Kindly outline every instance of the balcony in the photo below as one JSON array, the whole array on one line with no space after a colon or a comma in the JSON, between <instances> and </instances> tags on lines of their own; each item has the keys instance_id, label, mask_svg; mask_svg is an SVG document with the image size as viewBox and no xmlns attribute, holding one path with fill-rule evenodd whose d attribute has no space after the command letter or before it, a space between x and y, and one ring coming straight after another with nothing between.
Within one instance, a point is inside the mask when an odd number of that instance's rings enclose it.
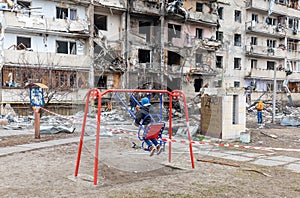
<instances>
[{"instance_id":1,"label":"balcony","mask_svg":"<svg viewBox=\"0 0 300 198\"><path fill-rule=\"evenodd\" d=\"M4 18L6 26L6 32L15 33L29 32L30 33L42 33L51 34L58 35L56 34L70 36L72 32L72 36L89 36L88 27L89 23L85 20L70 20L50 18L45 18L41 16L28 16L20 13L8 12L4 12Z\"/></svg>"},{"instance_id":2,"label":"balcony","mask_svg":"<svg viewBox=\"0 0 300 198\"><path fill-rule=\"evenodd\" d=\"M160 3L159 1L151 0L147 0L143 1L130 1L132 2L131 6L131 10L130 11L134 13L144 14L149 15L159 16L160 14Z\"/></svg>"},{"instance_id":3,"label":"balcony","mask_svg":"<svg viewBox=\"0 0 300 198\"><path fill-rule=\"evenodd\" d=\"M251 78L265 80L274 80L274 70L258 69L252 69L247 77L247 78ZM299 82L300 76L300 72L293 72L292 74L288 76L288 79L291 81ZM282 80L282 81L286 79L286 75L285 71L281 71L277 70L276 75L276 79L278 80Z\"/></svg>"},{"instance_id":4,"label":"balcony","mask_svg":"<svg viewBox=\"0 0 300 198\"><path fill-rule=\"evenodd\" d=\"M264 23L259 23L255 21L249 21L245 23L245 29L246 33L251 33L264 36L271 36L277 38L283 38L285 37L285 33L281 27L277 26L267 25L267 24L263 22Z\"/></svg>"},{"instance_id":5,"label":"balcony","mask_svg":"<svg viewBox=\"0 0 300 198\"><path fill-rule=\"evenodd\" d=\"M4 50L4 65L20 65L18 66L27 65L32 65L51 66L55 68L79 69L81 69L86 70L90 68L91 60L89 56L81 55L76 55L64 54L45 52L37 52L21 50Z\"/></svg>"},{"instance_id":6,"label":"balcony","mask_svg":"<svg viewBox=\"0 0 300 198\"><path fill-rule=\"evenodd\" d=\"M284 15L284 16L288 14L290 16L299 16L299 10L291 8L283 4L277 3L275 3L272 10L272 14L280 15ZM266 11L266 15L268 14L268 10L270 2L271 1L255 0L248 0L246 5L248 10L255 10Z\"/></svg>"},{"instance_id":7,"label":"balcony","mask_svg":"<svg viewBox=\"0 0 300 198\"><path fill-rule=\"evenodd\" d=\"M217 24L218 16L214 14L198 12L189 12L189 18L188 20L190 21L199 23L203 25L208 25L210 27L211 25L215 25L216 26Z\"/></svg>"},{"instance_id":8,"label":"balcony","mask_svg":"<svg viewBox=\"0 0 300 198\"><path fill-rule=\"evenodd\" d=\"M285 50L284 50L281 48L272 48L265 46L247 45L245 46L246 56L248 56L260 58L264 58L279 59L284 59L285 57Z\"/></svg>"}]
</instances>

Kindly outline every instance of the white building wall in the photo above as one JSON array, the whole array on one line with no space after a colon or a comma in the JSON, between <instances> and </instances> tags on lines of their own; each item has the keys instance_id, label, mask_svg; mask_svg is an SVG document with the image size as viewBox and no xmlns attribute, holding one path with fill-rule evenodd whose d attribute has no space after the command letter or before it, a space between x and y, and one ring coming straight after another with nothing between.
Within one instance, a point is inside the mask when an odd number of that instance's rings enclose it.
<instances>
[{"instance_id":1,"label":"white building wall","mask_svg":"<svg viewBox=\"0 0 300 198\"><path fill-rule=\"evenodd\" d=\"M42 7L42 9L38 11L41 11L45 17L46 18L51 18L56 17L56 8L57 6L61 7L65 7L61 5L63 4L58 2L47 1L33 0L32 3L32 7ZM66 3L65 6L66 8L70 8L78 10L77 11L77 15L79 20L80 18L82 20L86 18L86 11L85 7L81 6L74 5L70 5Z\"/></svg>"}]
</instances>

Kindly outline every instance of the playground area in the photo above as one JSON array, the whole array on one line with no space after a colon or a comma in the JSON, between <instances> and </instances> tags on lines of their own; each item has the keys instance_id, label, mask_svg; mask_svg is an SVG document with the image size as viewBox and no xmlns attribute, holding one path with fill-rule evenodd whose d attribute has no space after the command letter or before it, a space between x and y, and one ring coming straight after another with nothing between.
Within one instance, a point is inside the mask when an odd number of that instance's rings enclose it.
<instances>
[{"instance_id":1,"label":"playground area","mask_svg":"<svg viewBox=\"0 0 300 198\"><path fill-rule=\"evenodd\" d=\"M74 177L74 173L78 147L78 142L20 153L1 157L1 164L0 168L1 176L0 197L111 197L238 197L299 197L299 173L276 166L269 167L256 165L246 162L231 160L210 156L209 153L243 151L251 154L256 153L267 156L279 155L283 153L273 152L199 146L194 145L195 159L195 169L191 168L188 144L173 143L172 165L168 163L168 155L165 151L161 155L149 157L149 153L139 148L132 148L132 142L137 142L136 137L117 132L111 136L102 137L100 144L98 182L96 187L93 183L94 156L95 140L86 140L83 145L82 156L78 177ZM276 146L276 140L261 136L256 132L257 139ZM300 157L299 153L284 152L287 156ZM63 138L57 134L51 137L58 139ZM78 138L81 133L76 133ZM46 136L42 135L41 140Z\"/></svg>"},{"instance_id":2,"label":"playground area","mask_svg":"<svg viewBox=\"0 0 300 198\"><path fill-rule=\"evenodd\" d=\"M247 127L251 135L251 141L248 145L237 140L225 140L221 142L217 139L206 137L200 141L205 143L192 144L194 168L191 161L191 150L187 133L180 131L180 127L186 126L185 116L179 117L174 116L173 125L173 139L178 141L171 143L171 151L169 141L165 146L165 150L159 155L149 156L149 151L142 149L142 142L137 135L139 127L133 126L131 114L124 110L113 112L102 112L101 119L100 137L98 154L95 153L97 134L97 113L89 112L86 116L86 125L83 137L81 128L85 115L79 114L68 118L74 121L79 120L75 126L76 130L71 133L41 134L41 139L34 139L34 133L32 128L25 134L23 129L20 134L1 137L0 147L22 148L29 144L35 143L35 148L29 151L0 156L1 162L0 171L1 175L0 192L1 197L140 197L248 197L300 197L300 182L299 177L300 155L299 151L290 151L290 149L300 149L299 142L300 138L299 127L284 127L277 124L266 124L264 128L257 128L255 115L248 114L247 121ZM78 175L75 174L81 137L82 139L80 166L78 166ZM231 144L258 147L262 149L227 147L224 144ZM70 142L52 146L51 142L66 139L73 139ZM169 124L165 121L166 127L162 137L168 138ZM264 150L263 147L283 148L282 151ZM276 163L274 165L260 164L263 160ZM97 162L97 182L95 186L95 162ZM48 146L41 148L37 147L39 143ZM190 126L194 126L196 122L191 119ZM287 160L288 162L279 161L278 158Z\"/></svg>"}]
</instances>

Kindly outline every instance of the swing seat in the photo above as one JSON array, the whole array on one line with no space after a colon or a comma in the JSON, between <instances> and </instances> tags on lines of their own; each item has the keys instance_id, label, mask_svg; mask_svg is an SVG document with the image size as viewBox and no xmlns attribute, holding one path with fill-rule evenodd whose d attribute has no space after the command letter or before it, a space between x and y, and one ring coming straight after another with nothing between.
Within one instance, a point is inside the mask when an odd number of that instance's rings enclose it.
<instances>
[{"instance_id":1,"label":"swing seat","mask_svg":"<svg viewBox=\"0 0 300 198\"><path fill-rule=\"evenodd\" d=\"M153 123L152 125L151 123L149 127L148 125L148 131L145 137L145 139L158 139L159 136L164 129L165 125L164 123Z\"/></svg>"}]
</instances>

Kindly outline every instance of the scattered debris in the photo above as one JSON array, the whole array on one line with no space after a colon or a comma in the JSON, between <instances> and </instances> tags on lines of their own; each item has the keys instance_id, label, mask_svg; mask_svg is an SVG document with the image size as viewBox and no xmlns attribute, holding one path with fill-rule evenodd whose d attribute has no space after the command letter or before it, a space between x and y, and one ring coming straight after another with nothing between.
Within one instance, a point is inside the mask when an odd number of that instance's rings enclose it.
<instances>
[{"instance_id":1,"label":"scattered debris","mask_svg":"<svg viewBox=\"0 0 300 198\"><path fill-rule=\"evenodd\" d=\"M197 158L197 161L204 162L212 163L222 165L231 166L236 167L240 167L240 165L236 164L226 163L228 162L223 162L212 160L208 160Z\"/></svg>"},{"instance_id":2,"label":"scattered debris","mask_svg":"<svg viewBox=\"0 0 300 198\"><path fill-rule=\"evenodd\" d=\"M252 171L263 175L267 177L272 177L272 176L268 174L261 171L260 171L253 169L241 169L244 171Z\"/></svg>"}]
</instances>

